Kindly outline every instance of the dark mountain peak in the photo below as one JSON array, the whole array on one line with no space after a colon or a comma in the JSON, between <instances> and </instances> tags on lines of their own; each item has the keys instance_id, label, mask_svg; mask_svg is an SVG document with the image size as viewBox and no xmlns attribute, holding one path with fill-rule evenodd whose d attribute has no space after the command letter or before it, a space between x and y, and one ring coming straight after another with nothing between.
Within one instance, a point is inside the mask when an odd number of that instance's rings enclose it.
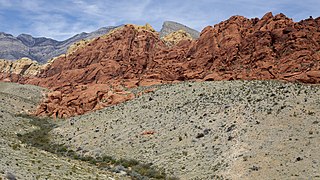
<instances>
[{"instance_id":1,"label":"dark mountain peak","mask_svg":"<svg viewBox=\"0 0 320 180\"><path fill-rule=\"evenodd\" d=\"M19 34L21 35L17 36L17 40L18 39L24 44L29 47L32 46L34 46L35 42L34 36L33 38L31 35L27 34Z\"/></svg>"},{"instance_id":2,"label":"dark mountain peak","mask_svg":"<svg viewBox=\"0 0 320 180\"><path fill-rule=\"evenodd\" d=\"M17 38L21 37L22 38L33 38L33 36L29 34L25 34L23 33L19 35L18 34Z\"/></svg>"},{"instance_id":3,"label":"dark mountain peak","mask_svg":"<svg viewBox=\"0 0 320 180\"><path fill-rule=\"evenodd\" d=\"M56 45L60 42L58 41L50 38L40 37L39 38L35 38L35 44L36 46L41 45Z\"/></svg>"},{"instance_id":4,"label":"dark mountain peak","mask_svg":"<svg viewBox=\"0 0 320 180\"><path fill-rule=\"evenodd\" d=\"M13 35L5 33L6 32L0 32L0 38L5 37L15 37Z\"/></svg>"}]
</instances>

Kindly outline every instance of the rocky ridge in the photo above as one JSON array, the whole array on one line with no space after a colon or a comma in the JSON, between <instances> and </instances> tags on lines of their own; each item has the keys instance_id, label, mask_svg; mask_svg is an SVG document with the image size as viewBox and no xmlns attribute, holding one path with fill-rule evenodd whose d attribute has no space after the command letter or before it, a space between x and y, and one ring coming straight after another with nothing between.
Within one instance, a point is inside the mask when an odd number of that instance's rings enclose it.
<instances>
[{"instance_id":1,"label":"rocky ridge","mask_svg":"<svg viewBox=\"0 0 320 180\"><path fill-rule=\"evenodd\" d=\"M30 59L34 60L40 63L45 63L49 60L66 52L69 46L83 39L87 39L86 40L98 37L109 32L111 30L118 27L109 26L111 27L104 27L90 33L84 33L78 34L68 39L63 41L59 41L52 39L43 37L37 38L31 36L27 34L21 34L16 37L10 34L0 32L0 58L8 60L15 60L20 59L26 57Z\"/></svg>"},{"instance_id":2,"label":"rocky ridge","mask_svg":"<svg viewBox=\"0 0 320 180\"><path fill-rule=\"evenodd\" d=\"M17 60L26 57L33 60L43 64L51 59L66 53L70 46L80 41L87 41L98 37L108 33L108 32L122 26L115 26L103 27L95 31L88 33L83 32L74 36L63 41L59 41L52 39L43 37L37 38L27 34L21 34L16 37L10 34L0 32L0 58L8 60ZM192 35L193 38L195 39L199 37L199 32L188 27L184 25L172 21L168 21L163 24L161 31L161 37L173 32L180 30L183 30Z\"/></svg>"},{"instance_id":3,"label":"rocky ridge","mask_svg":"<svg viewBox=\"0 0 320 180\"><path fill-rule=\"evenodd\" d=\"M199 40L183 40L172 47L168 47L164 41L160 39L158 33L146 27L139 28L133 25L127 25L88 43L66 56L58 58L36 78L27 79L20 82L47 87L54 91L44 103L39 108L38 114L62 117L67 117L83 113L128 100L135 97L130 88L149 85L191 80L196 81L229 80L243 79L250 80L261 79L259 80L273 79L311 83L319 83L320 79L319 63L320 57L320 35L319 30L320 18L303 20L299 22L295 22L282 14L274 16L269 12L261 18L248 19L241 16L234 16L229 19L214 26L208 26L202 31Z\"/></svg>"}]
</instances>

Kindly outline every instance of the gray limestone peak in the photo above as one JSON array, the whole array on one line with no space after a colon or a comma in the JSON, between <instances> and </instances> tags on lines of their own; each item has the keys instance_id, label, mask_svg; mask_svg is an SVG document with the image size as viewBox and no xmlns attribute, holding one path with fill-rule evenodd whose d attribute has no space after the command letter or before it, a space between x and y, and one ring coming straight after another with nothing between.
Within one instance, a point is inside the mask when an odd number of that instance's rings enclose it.
<instances>
[{"instance_id":1,"label":"gray limestone peak","mask_svg":"<svg viewBox=\"0 0 320 180\"><path fill-rule=\"evenodd\" d=\"M176 22L170 21L165 21L162 26L162 28L160 32L160 36L161 38L171 33L179 30L183 30L189 34L190 34L193 39L198 39L200 35L200 32L184 25Z\"/></svg>"}]
</instances>

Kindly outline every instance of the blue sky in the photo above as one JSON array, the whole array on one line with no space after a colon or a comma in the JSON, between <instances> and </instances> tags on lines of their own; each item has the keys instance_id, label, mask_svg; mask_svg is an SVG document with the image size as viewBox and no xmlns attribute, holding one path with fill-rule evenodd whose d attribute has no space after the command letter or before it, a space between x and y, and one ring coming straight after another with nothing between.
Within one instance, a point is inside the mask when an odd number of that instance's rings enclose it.
<instances>
[{"instance_id":1,"label":"blue sky","mask_svg":"<svg viewBox=\"0 0 320 180\"><path fill-rule=\"evenodd\" d=\"M170 20L181 23L200 31L205 27L209 25L213 25L227 19L233 15L242 15L249 18L256 17L261 18L265 13L270 11L276 14L281 12L297 21L308 18L310 16L316 17L320 16L320 0L219 0L123 0L0 0L0 32L4 32L16 35L23 33L30 34L34 36L41 36L50 37L55 39L62 40L82 32L91 32L101 27L131 23L132 24L141 24L150 23L156 30L160 30L162 25L163 21Z\"/></svg>"}]
</instances>

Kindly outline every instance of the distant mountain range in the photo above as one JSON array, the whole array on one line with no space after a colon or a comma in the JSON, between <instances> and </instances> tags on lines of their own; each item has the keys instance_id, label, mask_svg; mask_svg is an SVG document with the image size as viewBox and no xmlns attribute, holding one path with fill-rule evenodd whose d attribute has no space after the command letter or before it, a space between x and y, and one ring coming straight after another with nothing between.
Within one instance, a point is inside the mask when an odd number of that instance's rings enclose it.
<instances>
[{"instance_id":1,"label":"distant mountain range","mask_svg":"<svg viewBox=\"0 0 320 180\"><path fill-rule=\"evenodd\" d=\"M91 39L102 35L107 33L112 30L121 26L111 26L107 27L103 27L95 31L88 33L83 32L74 36L63 41L59 41L45 37L41 37L37 38L27 34L21 34L16 37L10 34L0 32L0 59L12 60L16 60L25 57L38 61L40 63L44 63L53 58L65 53L70 45L74 44L74 43L83 39ZM181 30L181 29L190 34L195 39L199 37L199 32L184 25L175 22L169 21L165 21L160 32L160 38L175 31Z\"/></svg>"},{"instance_id":2,"label":"distant mountain range","mask_svg":"<svg viewBox=\"0 0 320 180\"><path fill-rule=\"evenodd\" d=\"M111 26L109 27L104 27L90 33L84 33L78 34L68 39L63 41L59 41L52 39L43 37L37 38L27 34L22 34L16 37L13 36L13 35L0 32L0 58L10 60L16 60L25 57L35 60L41 63L45 63L47 60L65 53L70 45L82 39L91 39L102 35L107 33L113 29L117 26Z\"/></svg>"}]
</instances>

